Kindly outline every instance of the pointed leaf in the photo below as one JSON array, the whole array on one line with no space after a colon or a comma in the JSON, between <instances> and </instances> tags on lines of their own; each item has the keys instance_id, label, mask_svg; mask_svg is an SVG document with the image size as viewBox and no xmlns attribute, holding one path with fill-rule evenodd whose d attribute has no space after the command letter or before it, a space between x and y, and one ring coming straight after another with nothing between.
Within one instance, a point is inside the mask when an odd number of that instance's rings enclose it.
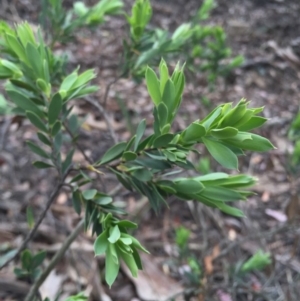
<instances>
[{"instance_id":1,"label":"pointed leaf","mask_svg":"<svg viewBox=\"0 0 300 301\"><path fill-rule=\"evenodd\" d=\"M114 227L110 229L110 234L108 238L108 241L113 244L117 242L120 238L121 235L118 225L115 225Z\"/></svg>"},{"instance_id":2,"label":"pointed leaf","mask_svg":"<svg viewBox=\"0 0 300 301\"><path fill-rule=\"evenodd\" d=\"M35 126L40 130L44 132L48 133L48 130L46 126L42 120L34 113L30 111L27 111L26 114L27 117L34 126Z\"/></svg>"},{"instance_id":3,"label":"pointed leaf","mask_svg":"<svg viewBox=\"0 0 300 301\"><path fill-rule=\"evenodd\" d=\"M156 106L161 102L161 98L159 81L154 71L149 67L147 67L146 72L146 80L147 88L152 100Z\"/></svg>"},{"instance_id":4,"label":"pointed leaf","mask_svg":"<svg viewBox=\"0 0 300 301\"><path fill-rule=\"evenodd\" d=\"M118 158L120 158L127 145L126 142L123 142L119 143L110 148L103 156L101 160L97 162L99 165L108 163Z\"/></svg>"},{"instance_id":5,"label":"pointed leaf","mask_svg":"<svg viewBox=\"0 0 300 301\"><path fill-rule=\"evenodd\" d=\"M97 238L94 243L94 248L95 256L99 256L105 253L107 249L108 245L108 236L107 238L108 231L106 230L100 234Z\"/></svg>"},{"instance_id":6,"label":"pointed leaf","mask_svg":"<svg viewBox=\"0 0 300 301\"><path fill-rule=\"evenodd\" d=\"M31 150L31 151L44 158L50 159L50 155L45 151L38 146L34 143L30 141L28 141L26 142L28 146Z\"/></svg>"},{"instance_id":7,"label":"pointed leaf","mask_svg":"<svg viewBox=\"0 0 300 301\"><path fill-rule=\"evenodd\" d=\"M203 142L214 159L226 168L233 169L238 169L238 160L236 155L227 147L216 141L211 140L206 138L202 138Z\"/></svg>"},{"instance_id":8,"label":"pointed leaf","mask_svg":"<svg viewBox=\"0 0 300 301\"><path fill-rule=\"evenodd\" d=\"M137 128L136 134L136 138L134 142L134 151L136 151L140 142L141 138L143 137L146 127L146 122L144 118L139 124Z\"/></svg>"},{"instance_id":9,"label":"pointed leaf","mask_svg":"<svg viewBox=\"0 0 300 301\"><path fill-rule=\"evenodd\" d=\"M49 103L48 116L48 120L50 125L53 125L58 119L60 112L62 108L62 101L61 97L59 93L56 93L52 98L50 104Z\"/></svg>"},{"instance_id":10,"label":"pointed leaf","mask_svg":"<svg viewBox=\"0 0 300 301\"><path fill-rule=\"evenodd\" d=\"M34 166L39 169L43 169L56 167L54 165L46 163L42 161L35 161L34 163L33 161L33 166Z\"/></svg>"}]
</instances>

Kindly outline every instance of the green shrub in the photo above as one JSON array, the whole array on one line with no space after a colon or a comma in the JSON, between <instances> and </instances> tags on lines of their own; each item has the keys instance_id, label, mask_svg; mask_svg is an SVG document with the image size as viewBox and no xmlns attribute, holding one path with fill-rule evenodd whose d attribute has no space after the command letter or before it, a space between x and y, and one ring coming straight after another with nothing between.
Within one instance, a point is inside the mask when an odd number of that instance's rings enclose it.
<instances>
[{"instance_id":1,"label":"green shrub","mask_svg":"<svg viewBox=\"0 0 300 301\"><path fill-rule=\"evenodd\" d=\"M95 256L106 254L105 279L110 287L118 276L121 260L127 265L134 277L142 266L139 252L149 252L129 232L139 225L123 218L125 211L116 204L111 196L92 187L95 179L87 170L100 175L105 172L112 172L123 186L130 191L135 191L147 197L152 207L156 212L167 203L168 197L175 196L182 201L194 200L233 216L243 216L243 212L232 206L232 202L245 199L253 193L247 189L255 183L254 177L241 174L232 175L222 172L198 175L194 166L189 160L189 153L197 152L196 145L203 144L214 159L224 168L238 170L238 156L244 155L244 151L268 151L274 148L268 140L250 131L263 125L267 119L259 116L263 108L249 108L249 102L243 99L235 106L231 103L221 104L204 118L193 122L180 132L173 132L172 126L181 104L185 84L184 67L178 63L172 73L162 58L158 67L158 74L148 64L156 61L162 54L175 52L180 53L187 42L197 38L200 29L192 24L182 24L170 38L168 33L158 29L152 30L145 29L152 12L148 1L136 0L131 17L126 16L130 26L131 42L125 45L125 53L128 52L126 72L140 76L144 74L148 91L153 103L153 113L154 121L152 133L145 135L146 120L140 121L134 134L129 140L117 143L107 150L101 158L84 166L77 166L72 159L78 145L74 142L71 147L68 141L76 142L80 127L78 116L71 113L73 104L99 88L90 84L96 75L92 69L80 73L78 68L64 77L62 70L61 59L56 57L45 43L39 29L36 35L27 23L18 24L14 29L2 23L0 41L2 57L0 63L0 78L6 81L4 87L13 113L27 118L36 129L38 142L27 141L28 148L40 158L32 164L39 169L54 169L59 179L58 192L64 184L71 189L74 210L79 214L84 211L84 230L91 228L96 237L94 245ZM80 19L84 15L86 23L91 24L102 22L104 14L118 12L121 6L120 1L108 2L103 0L91 10L105 7L104 12L95 19L91 11L80 4L74 4ZM200 8L195 20L206 18L211 6ZM177 176L177 171L193 170L196 175L192 177ZM21 269L34 274L33 270L23 265ZM135 50L141 51L138 56L133 55L133 42ZM91 184L91 189L82 189L83 185ZM57 1L51 1L51 6L59 5ZM208 5L212 1L206 1L204 5ZM219 29L213 29L220 35ZM69 135L71 139L65 139Z\"/></svg>"}]
</instances>

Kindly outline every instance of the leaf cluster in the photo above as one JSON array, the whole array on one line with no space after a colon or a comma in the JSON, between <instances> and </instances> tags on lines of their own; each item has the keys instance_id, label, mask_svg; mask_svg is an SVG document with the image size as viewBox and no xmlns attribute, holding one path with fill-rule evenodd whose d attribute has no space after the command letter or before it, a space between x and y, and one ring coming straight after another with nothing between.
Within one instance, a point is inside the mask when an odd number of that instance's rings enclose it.
<instances>
[{"instance_id":1,"label":"leaf cluster","mask_svg":"<svg viewBox=\"0 0 300 301\"><path fill-rule=\"evenodd\" d=\"M212 84L216 79L218 75L227 76L232 69L240 65L243 61L243 56L238 56L230 60L231 51L226 44L226 34L221 26L200 25L201 22L209 17L210 12L215 4L213 0L205 0L191 21L180 25L173 33L162 29L148 26L152 16L152 8L149 0L136 0L132 8L131 16L126 16L130 29L130 39L124 42L124 74L130 73L138 79L144 72L146 66L156 64L161 57L178 57L183 55L183 59L186 61L188 69L193 72L208 72L208 79ZM224 63L225 59L230 59L228 63Z\"/></svg>"},{"instance_id":2,"label":"leaf cluster","mask_svg":"<svg viewBox=\"0 0 300 301\"><path fill-rule=\"evenodd\" d=\"M103 23L106 16L120 13L124 3L120 0L102 0L90 7L87 7L84 2L80 1L75 2L72 9L68 10L65 9L61 0L42 0L42 7L41 22L47 33L50 30L52 45L58 41L64 43L72 39L77 30L83 27L93 27Z\"/></svg>"},{"instance_id":3,"label":"leaf cluster","mask_svg":"<svg viewBox=\"0 0 300 301\"><path fill-rule=\"evenodd\" d=\"M30 282L34 282L39 276L41 272L41 268L40 267L42 264L46 256L46 252L45 251L41 251L34 255L30 252L31 251L27 249L22 252L21 257L21 268L16 267L14 270L15 275L18 279L29 280Z\"/></svg>"}]
</instances>

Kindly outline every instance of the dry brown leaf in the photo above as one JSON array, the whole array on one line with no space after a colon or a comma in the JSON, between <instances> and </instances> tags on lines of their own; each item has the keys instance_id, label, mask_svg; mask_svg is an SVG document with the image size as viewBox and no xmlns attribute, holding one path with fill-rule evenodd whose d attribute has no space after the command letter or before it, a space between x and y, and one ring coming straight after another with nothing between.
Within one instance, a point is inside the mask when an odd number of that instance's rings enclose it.
<instances>
[{"instance_id":1,"label":"dry brown leaf","mask_svg":"<svg viewBox=\"0 0 300 301\"><path fill-rule=\"evenodd\" d=\"M141 300L150 301L159 301L166 300L175 295L183 290L183 288L180 283L171 278L163 273L158 264L153 256L146 254L142 253L141 257L143 264L143 270L139 272L137 278L132 277L130 272L126 265L122 264L122 268L129 278L131 279L135 286L138 295ZM184 299L177 298L176 301L180 301Z\"/></svg>"},{"instance_id":2,"label":"dry brown leaf","mask_svg":"<svg viewBox=\"0 0 300 301\"><path fill-rule=\"evenodd\" d=\"M220 253L220 249L219 245L216 245L213 249L212 254L205 257L204 260L205 271L208 275L212 274L213 270L214 270L213 265L213 261Z\"/></svg>"}]
</instances>

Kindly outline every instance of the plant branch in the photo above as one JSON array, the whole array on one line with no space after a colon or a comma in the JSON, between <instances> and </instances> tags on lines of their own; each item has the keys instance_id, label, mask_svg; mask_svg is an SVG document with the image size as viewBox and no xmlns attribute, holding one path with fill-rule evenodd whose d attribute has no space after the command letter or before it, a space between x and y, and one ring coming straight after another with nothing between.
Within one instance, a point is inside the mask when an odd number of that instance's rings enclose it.
<instances>
[{"instance_id":1,"label":"plant branch","mask_svg":"<svg viewBox=\"0 0 300 301\"><path fill-rule=\"evenodd\" d=\"M96 107L101 114L105 120L107 127L113 140L115 144L119 142L118 141L117 137L110 120L106 112L106 111L103 106L92 98L88 96L87 95L84 99L91 104Z\"/></svg>"},{"instance_id":2,"label":"plant branch","mask_svg":"<svg viewBox=\"0 0 300 301\"><path fill-rule=\"evenodd\" d=\"M84 223L84 219L82 219L77 225L74 230L68 237L65 241L62 246L57 252L52 259L47 267L42 273L37 280L33 285L27 295L25 299L25 301L33 301L38 292L39 288L54 268L58 262L63 256L72 243L77 237L81 231L83 227Z\"/></svg>"},{"instance_id":3,"label":"plant branch","mask_svg":"<svg viewBox=\"0 0 300 301\"><path fill-rule=\"evenodd\" d=\"M114 84L120 80L125 74L126 73L122 73L122 74L113 79L112 81L107 84L103 98L102 104L105 109L107 101L107 100L110 89L112 86Z\"/></svg>"},{"instance_id":4,"label":"plant branch","mask_svg":"<svg viewBox=\"0 0 300 301\"><path fill-rule=\"evenodd\" d=\"M84 150L80 144L76 141L76 137L74 135L71 131L66 124L65 122L64 125L64 126L66 130L72 139L72 141L73 141L75 145L82 154L85 159L88 163L93 164L93 162L86 154Z\"/></svg>"},{"instance_id":5,"label":"plant branch","mask_svg":"<svg viewBox=\"0 0 300 301\"><path fill-rule=\"evenodd\" d=\"M0 270L6 266L11 262L18 256L19 256L22 251L26 248L27 244L31 241L40 225L45 217L47 212L51 205L58 195L58 194L60 190L63 185L63 183L61 183L57 185L55 189L50 196L48 201L47 201L46 205L34 226L22 243L20 247L17 250L13 257L11 257L0 266Z\"/></svg>"}]
</instances>

